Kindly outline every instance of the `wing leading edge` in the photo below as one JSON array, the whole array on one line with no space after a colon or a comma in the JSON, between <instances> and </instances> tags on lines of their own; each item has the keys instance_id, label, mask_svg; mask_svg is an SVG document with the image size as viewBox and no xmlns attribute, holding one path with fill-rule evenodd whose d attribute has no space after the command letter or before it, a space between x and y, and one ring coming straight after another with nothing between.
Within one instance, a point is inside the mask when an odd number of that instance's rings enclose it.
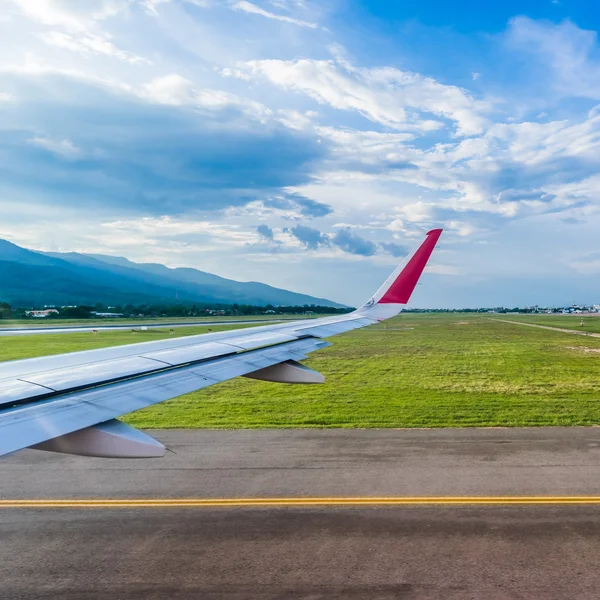
<instances>
[{"instance_id":1,"label":"wing leading edge","mask_svg":"<svg viewBox=\"0 0 600 600\"><path fill-rule=\"evenodd\" d=\"M398 314L409 300L442 232L438 229L430 231L421 245L406 258L370 300L357 310L345 315L185 337L60 355L0 363L0 456L27 447L94 456L129 457L161 456L165 448L148 436L115 421L118 416L239 376L285 383L322 383L325 378L299 363L311 352L329 345L323 338L370 325Z\"/></svg>"}]
</instances>

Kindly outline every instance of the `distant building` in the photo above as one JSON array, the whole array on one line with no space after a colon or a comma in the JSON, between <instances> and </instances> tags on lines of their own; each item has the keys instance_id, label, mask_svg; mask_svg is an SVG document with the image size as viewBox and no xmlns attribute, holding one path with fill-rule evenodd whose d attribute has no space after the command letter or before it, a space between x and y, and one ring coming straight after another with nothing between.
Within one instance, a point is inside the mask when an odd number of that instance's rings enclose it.
<instances>
[{"instance_id":1,"label":"distant building","mask_svg":"<svg viewBox=\"0 0 600 600\"><path fill-rule=\"evenodd\" d=\"M104 312L97 312L93 311L90 313L94 316L98 317L115 318L122 317L124 313Z\"/></svg>"},{"instance_id":2,"label":"distant building","mask_svg":"<svg viewBox=\"0 0 600 600\"><path fill-rule=\"evenodd\" d=\"M25 315L30 317L37 318L45 318L52 314L59 314L59 311L55 309L46 309L44 310L37 310L25 311Z\"/></svg>"}]
</instances>

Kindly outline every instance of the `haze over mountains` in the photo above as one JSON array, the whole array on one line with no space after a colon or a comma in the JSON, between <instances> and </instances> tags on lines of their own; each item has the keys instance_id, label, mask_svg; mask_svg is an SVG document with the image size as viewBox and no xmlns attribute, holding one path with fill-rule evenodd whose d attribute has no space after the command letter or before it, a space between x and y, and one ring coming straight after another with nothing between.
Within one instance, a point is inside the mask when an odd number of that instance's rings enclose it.
<instances>
[{"instance_id":1,"label":"haze over mountains","mask_svg":"<svg viewBox=\"0 0 600 600\"><path fill-rule=\"evenodd\" d=\"M101 255L72 253L48 253L28 250L0 238L0 301L10 302L14 306L93 304L155 304L159 303L178 304L248 304L261 306L268 305L316 305L337 307L343 306L331 301L281 289L257 282L240 282L224 278L192 268L170 268L160 264L148 263L135 263L125 258Z\"/></svg>"}]
</instances>

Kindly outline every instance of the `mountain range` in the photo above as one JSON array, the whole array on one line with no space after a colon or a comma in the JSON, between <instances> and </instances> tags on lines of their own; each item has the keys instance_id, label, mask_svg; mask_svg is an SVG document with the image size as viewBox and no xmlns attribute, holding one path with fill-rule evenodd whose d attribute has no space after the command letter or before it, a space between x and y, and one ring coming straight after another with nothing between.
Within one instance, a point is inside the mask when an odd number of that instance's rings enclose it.
<instances>
[{"instance_id":1,"label":"mountain range","mask_svg":"<svg viewBox=\"0 0 600 600\"><path fill-rule=\"evenodd\" d=\"M0 300L21 307L46 305L107 304L117 305L134 304L248 304L262 306L269 304L276 306L313 305L338 307L343 306L329 300L293 292L256 282L241 282L228 279L192 268L173 268L153 263L136 263L125 258L96 254L40 252L23 248L0 238Z\"/></svg>"}]
</instances>

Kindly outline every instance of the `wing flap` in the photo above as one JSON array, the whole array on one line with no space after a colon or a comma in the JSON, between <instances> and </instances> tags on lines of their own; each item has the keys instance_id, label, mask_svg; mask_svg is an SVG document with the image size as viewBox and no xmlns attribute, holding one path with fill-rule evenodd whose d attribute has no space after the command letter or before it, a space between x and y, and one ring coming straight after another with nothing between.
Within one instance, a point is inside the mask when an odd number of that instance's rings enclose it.
<instances>
[{"instance_id":1,"label":"wing flap","mask_svg":"<svg viewBox=\"0 0 600 600\"><path fill-rule=\"evenodd\" d=\"M263 332L229 338L222 341L241 349L249 349L287 342L297 339L297 336L288 334L281 332Z\"/></svg>"},{"instance_id":2,"label":"wing flap","mask_svg":"<svg viewBox=\"0 0 600 600\"><path fill-rule=\"evenodd\" d=\"M0 407L4 404L11 404L22 401L22 400L47 395L51 390L29 382L16 379L9 380L0 382Z\"/></svg>"},{"instance_id":3,"label":"wing flap","mask_svg":"<svg viewBox=\"0 0 600 600\"><path fill-rule=\"evenodd\" d=\"M129 357L108 361L101 361L84 365L75 370L70 368L58 369L26 375L27 381L54 391L65 391L85 385L89 386L137 374L142 374L160 370L165 368L167 364L150 358L138 357Z\"/></svg>"},{"instance_id":4,"label":"wing flap","mask_svg":"<svg viewBox=\"0 0 600 600\"><path fill-rule=\"evenodd\" d=\"M141 356L163 362L172 366L225 355L235 353L238 349L228 344L220 343L206 343L204 344L197 344L171 349L154 352L146 353Z\"/></svg>"}]
</instances>

